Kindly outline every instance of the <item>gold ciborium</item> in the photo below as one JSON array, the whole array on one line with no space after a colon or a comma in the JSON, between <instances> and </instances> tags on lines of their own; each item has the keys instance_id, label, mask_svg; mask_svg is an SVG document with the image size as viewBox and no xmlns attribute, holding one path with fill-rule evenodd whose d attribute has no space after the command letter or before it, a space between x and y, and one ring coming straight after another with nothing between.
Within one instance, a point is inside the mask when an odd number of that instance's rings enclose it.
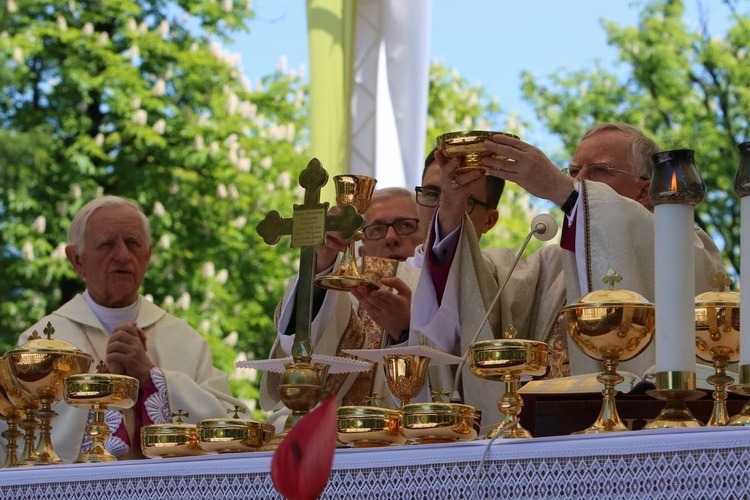
<instances>
[{"instance_id":1,"label":"gold ciborium","mask_svg":"<svg viewBox=\"0 0 750 500\"><path fill-rule=\"evenodd\" d=\"M475 375L487 380L502 381L505 385L505 389L498 401L498 408L503 417L499 426L488 433L486 438L490 439L496 436L504 438L531 438L531 433L521 426L518 418L523 406L523 401L517 390L521 375L538 376L545 374L548 363L548 347L546 343L532 340L515 339L516 331L512 326L502 334L505 338L475 342L471 344L468 353L471 371Z\"/></svg>"},{"instance_id":2,"label":"gold ciborium","mask_svg":"<svg viewBox=\"0 0 750 500\"><path fill-rule=\"evenodd\" d=\"M131 376L104 373L107 367L101 360L97 367L97 373L88 373L68 376L65 380L64 387L64 399L70 406L91 406L93 413L93 420L87 425L86 434L90 440L90 448L76 459L74 463L95 463L117 461L116 457L106 450L105 443L110 431L105 419L106 412L109 407L124 409L132 408L138 397L139 381Z\"/></svg>"},{"instance_id":3,"label":"gold ciborium","mask_svg":"<svg viewBox=\"0 0 750 500\"><path fill-rule=\"evenodd\" d=\"M286 420L283 430L267 441L259 450L263 451L271 451L276 449L294 425L323 399L325 386L330 364L299 361L284 364L286 369L282 374L278 389L280 398L286 407L292 411Z\"/></svg>"},{"instance_id":4,"label":"gold ciborium","mask_svg":"<svg viewBox=\"0 0 750 500\"><path fill-rule=\"evenodd\" d=\"M354 249L355 242L362 239L363 235L361 231L357 231L353 237L349 239L340 264L332 273L316 278L314 282L318 286L323 288L344 291L349 291L363 284L374 288L378 288L376 284L362 275L357 266L357 261ZM336 192L336 205L342 209L347 206L353 206L359 214L363 214L369 207L377 180L371 177L351 174L334 176L334 180Z\"/></svg>"},{"instance_id":5,"label":"gold ciborium","mask_svg":"<svg viewBox=\"0 0 750 500\"><path fill-rule=\"evenodd\" d=\"M18 461L17 448L18 439L23 437L23 433L18 430L20 418L23 413L21 409L23 404L23 400L18 389L14 387L11 381L5 358L0 358L0 418L5 419L8 427L1 435L7 440L6 451L6 459L2 466L4 468L10 467Z\"/></svg>"},{"instance_id":6,"label":"gold ciborium","mask_svg":"<svg viewBox=\"0 0 750 500\"><path fill-rule=\"evenodd\" d=\"M491 139L493 135L503 135L518 139L519 137L513 134L503 132L489 131L470 131L468 132L453 132L440 135L437 139L436 143L436 148L440 151L449 159L459 156L463 157L462 166L457 169L456 173L461 174L476 169L486 170L489 168L481 162L483 158L492 156L492 157L510 162L515 161L510 158L501 155L497 155L487 150L484 146L484 141Z\"/></svg>"},{"instance_id":7,"label":"gold ciborium","mask_svg":"<svg viewBox=\"0 0 750 500\"><path fill-rule=\"evenodd\" d=\"M625 379L616 372L619 362L634 358L646 348L653 338L655 325L655 312L654 305L638 294L631 291L614 289L614 284L622 279L613 269L601 280L609 284L609 289L591 292L582 297L579 302L562 308L569 335L583 352L592 358L603 362L604 370L596 379L604 385L602 392L603 398L602 408L595 423L577 434L586 434L625 431L629 430L620 419L615 403L616 385Z\"/></svg>"},{"instance_id":8,"label":"gold ciborium","mask_svg":"<svg viewBox=\"0 0 750 500\"><path fill-rule=\"evenodd\" d=\"M740 293L725 291L723 287L729 287L733 283L723 273L719 273L710 285L720 288L718 292L706 292L696 297L695 302L696 355L701 359L712 363L715 373L706 380L715 387L712 395L714 400L712 414L707 424L709 426L723 426L728 424L730 420L726 406L727 386L735 381L726 372L727 364L739 361L740 331Z\"/></svg>"},{"instance_id":9,"label":"gold ciborium","mask_svg":"<svg viewBox=\"0 0 750 500\"><path fill-rule=\"evenodd\" d=\"M150 458L167 458L203 455L203 451L198 444L198 437L196 425L183 423L182 418L189 418L189 412L184 413L180 408L176 413L171 414L176 421L171 423L147 425L141 428L141 447L144 455Z\"/></svg>"},{"instance_id":10,"label":"gold ciborium","mask_svg":"<svg viewBox=\"0 0 750 500\"><path fill-rule=\"evenodd\" d=\"M34 453L28 458L21 459L17 465L46 465L63 463L53 448L51 440L52 420L57 414L51 407L63 398L63 382L66 377L87 372L93 359L90 355L79 350L69 342L63 340L51 339L55 329L48 323L44 330L45 338L40 337L38 332L34 331L27 342L19 348L7 352L5 356L13 382L25 396L39 402L39 410L35 412L39 422L40 436Z\"/></svg>"},{"instance_id":11,"label":"gold ciborium","mask_svg":"<svg viewBox=\"0 0 750 500\"><path fill-rule=\"evenodd\" d=\"M350 444L355 448L362 448L379 447L393 445L402 445L406 443L406 438L401 434L400 415L398 410L372 406L343 406L338 409L337 420L337 434L339 442L346 444Z\"/></svg>"},{"instance_id":12,"label":"gold ciborium","mask_svg":"<svg viewBox=\"0 0 750 500\"><path fill-rule=\"evenodd\" d=\"M219 418L203 420L197 423L198 443L201 449L207 453L229 453L253 451L257 450L274 436L274 429L272 425L265 422L241 419L238 413L244 413L246 409L236 406L233 410L228 408L227 413L233 413L233 418Z\"/></svg>"},{"instance_id":13,"label":"gold ciborium","mask_svg":"<svg viewBox=\"0 0 750 500\"><path fill-rule=\"evenodd\" d=\"M401 407L402 431L403 436L409 440L421 444L442 443L475 440L480 431L481 417L481 411L471 406L457 403L440 402L414 403Z\"/></svg>"}]
</instances>

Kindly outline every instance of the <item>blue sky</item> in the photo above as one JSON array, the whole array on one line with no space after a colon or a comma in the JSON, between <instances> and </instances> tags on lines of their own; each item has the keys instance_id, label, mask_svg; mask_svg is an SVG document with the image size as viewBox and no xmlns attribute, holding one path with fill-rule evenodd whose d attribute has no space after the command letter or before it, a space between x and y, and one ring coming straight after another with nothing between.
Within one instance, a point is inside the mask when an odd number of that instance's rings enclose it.
<instances>
[{"instance_id":1,"label":"blue sky","mask_svg":"<svg viewBox=\"0 0 750 500\"><path fill-rule=\"evenodd\" d=\"M591 68L597 58L614 71L617 52L607 45L601 19L613 20L622 25L636 25L643 0L434 0L432 9L431 60L441 60L471 82L484 84L490 95L497 97L505 113L516 112L524 119L535 122L533 111L521 98L520 73L526 69L537 77L545 77L563 66L569 70ZM235 45L230 50L241 54L243 69L252 82L274 71L281 57L285 55L290 69L308 66L305 0L253 0L256 17L250 24L251 33L236 37ZM726 25L726 11L719 0L685 0L689 26L698 26L698 7L702 2L702 10L707 13L712 32L724 33L720 29ZM544 149L553 149L558 143L537 124L536 131L523 138Z\"/></svg>"}]
</instances>

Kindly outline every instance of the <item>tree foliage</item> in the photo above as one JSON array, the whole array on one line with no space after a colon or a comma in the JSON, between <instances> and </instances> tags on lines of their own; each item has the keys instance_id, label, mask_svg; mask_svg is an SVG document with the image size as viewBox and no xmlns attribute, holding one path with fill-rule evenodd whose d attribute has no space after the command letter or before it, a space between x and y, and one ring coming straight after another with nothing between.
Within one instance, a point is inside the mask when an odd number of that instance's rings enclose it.
<instances>
[{"instance_id":1,"label":"tree foliage","mask_svg":"<svg viewBox=\"0 0 750 500\"><path fill-rule=\"evenodd\" d=\"M696 163L707 185L707 198L696 209L696 222L713 236L724 253L729 272L737 275L739 270L739 201L732 193L733 180L738 164L737 145L750 137L750 104L748 50L750 43L750 16L739 12L739 8L748 6L746 1L711 3L713 15L731 15L729 27L723 37L710 33L704 11L698 27L687 26L683 0L651 0L643 5L637 26L621 26L612 21L603 21L609 44L617 48L619 55L617 72L606 71L598 61L592 69L571 71L562 68L542 81L527 72L523 76L524 95L534 106L538 116L552 132L560 136L569 156L587 128L594 124L607 121L623 121L637 126L653 137L664 150L686 148L695 149Z\"/></svg>"}]
</instances>

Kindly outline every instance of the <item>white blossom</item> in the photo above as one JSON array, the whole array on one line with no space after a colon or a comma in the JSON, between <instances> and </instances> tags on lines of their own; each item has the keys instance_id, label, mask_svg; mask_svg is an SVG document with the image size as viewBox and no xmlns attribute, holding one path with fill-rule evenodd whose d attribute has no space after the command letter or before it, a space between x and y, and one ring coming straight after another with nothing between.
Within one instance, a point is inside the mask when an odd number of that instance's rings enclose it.
<instances>
[{"instance_id":1,"label":"white blossom","mask_svg":"<svg viewBox=\"0 0 750 500\"><path fill-rule=\"evenodd\" d=\"M166 212L165 208L161 202L157 201L154 205L153 210L154 215L160 217L164 216Z\"/></svg>"},{"instance_id":2,"label":"white blossom","mask_svg":"<svg viewBox=\"0 0 750 500\"><path fill-rule=\"evenodd\" d=\"M241 157L238 162L237 164L237 168L240 172L244 173L248 173L250 171L251 167L251 159L246 157Z\"/></svg>"},{"instance_id":3,"label":"white blossom","mask_svg":"<svg viewBox=\"0 0 750 500\"><path fill-rule=\"evenodd\" d=\"M166 130L166 123L164 119L160 118L161 119L157 120L153 126L153 130L160 135L164 134Z\"/></svg>"},{"instance_id":4,"label":"white blossom","mask_svg":"<svg viewBox=\"0 0 750 500\"><path fill-rule=\"evenodd\" d=\"M291 185L291 175L288 171L284 171L279 175L278 182L279 187L285 190L289 189Z\"/></svg>"},{"instance_id":5,"label":"white blossom","mask_svg":"<svg viewBox=\"0 0 750 500\"><path fill-rule=\"evenodd\" d=\"M142 101L140 97L134 97L131 101L131 107L135 109L140 109L142 104Z\"/></svg>"},{"instance_id":6,"label":"white blossom","mask_svg":"<svg viewBox=\"0 0 750 500\"><path fill-rule=\"evenodd\" d=\"M171 295L167 295L164 300L164 301L163 305L165 309L169 309L171 310L174 306L174 299Z\"/></svg>"},{"instance_id":7,"label":"white blossom","mask_svg":"<svg viewBox=\"0 0 750 500\"><path fill-rule=\"evenodd\" d=\"M187 292L183 292L179 298L176 303L176 306L184 310L185 310L189 309L191 300L190 294Z\"/></svg>"},{"instance_id":8,"label":"white blossom","mask_svg":"<svg viewBox=\"0 0 750 500\"><path fill-rule=\"evenodd\" d=\"M236 113L239 105L239 99L236 93L232 92L228 95L227 100L226 111L229 115Z\"/></svg>"},{"instance_id":9,"label":"white blossom","mask_svg":"<svg viewBox=\"0 0 750 500\"><path fill-rule=\"evenodd\" d=\"M232 347L235 347L237 343L238 339L238 334L236 331L232 331L223 339L224 343Z\"/></svg>"},{"instance_id":10,"label":"white blossom","mask_svg":"<svg viewBox=\"0 0 750 500\"><path fill-rule=\"evenodd\" d=\"M233 1L231 0L222 0L221 5L222 10L226 12L231 12L233 8Z\"/></svg>"},{"instance_id":11,"label":"white blossom","mask_svg":"<svg viewBox=\"0 0 750 500\"><path fill-rule=\"evenodd\" d=\"M230 198L237 200L239 196L238 189L235 184L231 184L228 189Z\"/></svg>"},{"instance_id":12,"label":"white blossom","mask_svg":"<svg viewBox=\"0 0 750 500\"><path fill-rule=\"evenodd\" d=\"M208 332L210 328L210 321L207 319L205 319L201 321L200 326L200 330L204 332Z\"/></svg>"},{"instance_id":13,"label":"white blossom","mask_svg":"<svg viewBox=\"0 0 750 500\"><path fill-rule=\"evenodd\" d=\"M70 189L71 195L74 200L76 200L80 199L82 192L81 193L81 188L79 184L73 184Z\"/></svg>"},{"instance_id":14,"label":"white blossom","mask_svg":"<svg viewBox=\"0 0 750 500\"><path fill-rule=\"evenodd\" d=\"M143 109L139 109L134 113L133 120L134 122L139 125L146 125L148 116L147 111Z\"/></svg>"},{"instance_id":15,"label":"white blossom","mask_svg":"<svg viewBox=\"0 0 750 500\"><path fill-rule=\"evenodd\" d=\"M261 167L267 170L272 166L273 162L272 158L267 156L261 160Z\"/></svg>"},{"instance_id":16,"label":"white blossom","mask_svg":"<svg viewBox=\"0 0 750 500\"><path fill-rule=\"evenodd\" d=\"M148 31L148 24L144 21L142 21L138 26L138 33L142 35L147 33Z\"/></svg>"},{"instance_id":17,"label":"white blossom","mask_svg":"<svg viewBox=\"0 0 750 500\"><path fill-rule=\"evenodd\" d=\"M162 20L157 28L157 32L160 36L165 37L169 34L169 31L170 27L168 22L166 19Z\"/></svg>"},{"instance_id":18,"label":"white blossom","mask_svg":"<svg viewBox=\"0 0 750 500\"><path fill-rule=\"evenodd\" d=\"M199 48L197 42L193 42L190 47L189 51L192 52L197 52Z\"/></svg>"},{"instance_id":19,"label":"white blossom","mask_svg":"<svg viewBox=\"0 0 750 500\"><path fill-rule=\"evenodd\" d=\"M226 269L222 269L217 273L216 278L219 283L219 284L224 285L228 280L228 270Z\"/></svg>"},{"instance_id":20,"label":"white blossom","mask_svg":"<svg viewBox=\"0 0 750 500\"><path fill-rule=\"evenodd\" d=\"M176 183L172 183L170 186L169 190L170 194L174 194L173 195L177 194L180 190L179 184Z\"/></svg>"},{"instance_id":21,"label":"white blossom","mask_svg":"<svg viewBox=\"0 0 750 500\"><path fill-rule=\"evenodd\" d=\"M34 259L34 250L33 246L31 242L28 241L24 243L22 247L21 256L23 260L30 261Z\"/></svg>"},{"instance_id":22,"label":"white blossom","mask_svg":"<svg viewBox=\"0 0 750 500\"><path fill-rule=\"evenodd\" d=\"M243 74L239 78L242 89L247 92L251 92L252 88L251 83L247 76Z\"/></svg>"},{"instance_id":23,"label":"white blossom","mask_svg":"<svg viewBox=\"0 0 750 500\"><path fill-rule=\"evenodd\" d=\"M165 234L160 237L158 244L158 246L164 249L169 249L171 246L171 241L169 236Z\"/></svg>"},{"instance_id":24,"label":"white blossom","mask_svg":"<svg viewBox=\"0 0 750 500\"><path fill-rule=\"evenodd\" d=\"M40 215L33 221L31 227L35 230L40 233L44 233L46 229L46 219L44 215Z\"/></svg>"},{"instance_id":25,"label":"white blossom","mask_svg":"<svg viewBox=\"0 0 750 500\"><path fill-rule=\"evenodd\" d=\"M216 192L217 197L224 199L227 198L227 190L226 186L222 183L219 183L217 187Z\"/></svg>"},{"instance_id":26,"label":"white blossom","mask_svg":"<svg viewBox=\"0 0 750 500\"><path fill-rule=\"evenodd\" d=\"M59 29L64 32L67 31L68 27L67 22L63 16L59 15L58 15L56 19L56 23Z\"/></svg>"},{"instance_id":27,"label":"white blossom","mask_svg":"<svg viewBox=\"0 0 750 500\"><path fill-rule=\"evenodd\" d=\"M233 221L233 225L238 229L240 229L244 228L247 222L247 218L244 216L240 216Z\"/></svg>"},{"instance_id":28,"label":"white blossom","mask_svg":"<svg viewBox=\"0 0 750 500\"><path fill-rule=\"evenodd\" d=\"M12 59L19 65L24 63L24 58L22 49L19 47L14 47L12 53Z\"/></svg>"},{"instance_id":29,"label":"white blossom","mask_svg":"<svg viewBox=\"0 0 750 500\"><path fill-rule=\"evenodd\" d=\"M102 147L104 143L104 136L102 133L98 133L95 137L95 143L100 147Z\"/></svg>"},{"instance_id":30,"label":"white blossom","mask_svg":"<svg viewBox=\"0 0 750 500\"><path fill-rule=\"evenodd\" d=\"M95 188L94 197L97 198L102 197L104 194L104 188L101 186L97 186L96 190Z\"/></svg>"},{"instance_id":31,"label":"white blossom","mask_svg":"<svg viewBox=\"0 0 750 500\"><path fill-rule=\"evenodd\" d=\"M14 0L7 0L7 9L8 13L12 14L17 12L17 6Z\"/></svg>"},{"instance_id":32,"label":"white blossom","mask_svg":"<svg viewBox=\"0 0 750 500\"><path fill-rule=\"evenodd\" d=\"M217 154L220 150L220 146L218 142L215 141L210 144L210 153L213 154Z\"/></svg>"},{"instance_id":33,"label":"white blossom","mask_svg":"<svg viewBox=\"0 0 750 500\"><path fill-rule=\"evenodd\" d=\"M58 260L62 260L66 258L66 254L65 252L66 246L67 246L65 242L60 242L56 247L51 254L51 258Z\"/></svg>"},{"instance_id":34,"label":"white blossom","mask_svg":"<svg viewBox=\"0 0 750 500\"><path fill-rule=\"evenodd\" d=\"M98 44L101 45L107 45L109 42L109 35L106 31L99 33Z\"/></svg>"},{"instance_id":35,"label":"white blossom","mask_svg":"<svg viewBox=\"0 0 750 500\"><path fill-rule=\"evenodd\" d=\"M277 63L277 68L280 72L285 73L287 72L288 68L288 63L286 55L282 55L279 59Z\"/></svg>"},{"instance_id":36,"label":"white blossom","mask_svg":"<svg viewBox=\"0 0 750 500\"><path fill-rule=\"evenodd\" d=\"M62 217L66 216L68 212L69 206L68 202L64 201L61 201L56 207L56 213L61 217Z\"/></svg>"},{"instance_id":37,"label":"white blossom","mask_svg":"<svg viewBox=\"0 0 750 500\"><path fill-rule=\"evenodd\" d=\"M195 137L194 142L195 149L200 151L204 148L204 144L205 144L203 136L199 135Z\"/></svg>"},{"instance_id":38,"label":"white blossom","mask_svg":"<svg viewBox=\"0 0 750 500\"><path fill-rule=\"evenodd\" d=\"M128 21L126 26L129 31L137 31L138 27L138 26L135 19L131 17Z\"/></svg>"},{"instance_id":39,"label":"white blossom","mask_svg":"<svg viewBox=\"0 0 750 500\"><path fill-rule=\"evenodd\" d=\"M126 53L128 56L131 62L135 62L136 60L140 55L140 51L138 45L133 45Z\"/></svg>"},{"instance_id":40,"label":"white blossom","mask_svg":"<svg viewBox=\"0 0 750 500\"><path fill-rule=\"evenodd\" d=\"M202 276L205 278L209 278L214 276L215 274L215 266L213 262L207 262L203 264L202 269Z\"/></svg>"},{"instance_id":41,"label":"white blossom","mask_svg":"<svg viewBox=\"0 0 750 500\"><path fill-rule=\"evenodd\" d=\"M152 303L154 302L153 295L151 294L145 294L143 298Z\"/></svg>"},{"instance_id":42,"label":"white blossom","mask_svg":"<svg viewBox=\"0 0 750 500\"><path fill-rule=\"evenodd\" d=\"M160 96L164 95L166 88L166 84L164 80L165 79L159 78L155 83L152 89L155 95Z\"/></svg>"}]
</instances>

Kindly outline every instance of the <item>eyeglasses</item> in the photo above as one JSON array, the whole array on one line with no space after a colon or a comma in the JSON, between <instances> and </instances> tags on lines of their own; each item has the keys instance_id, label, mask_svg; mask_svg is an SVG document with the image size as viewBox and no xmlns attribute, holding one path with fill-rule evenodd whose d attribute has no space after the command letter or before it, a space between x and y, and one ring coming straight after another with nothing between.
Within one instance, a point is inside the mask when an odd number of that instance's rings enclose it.
<instances>
[{"instance_id":1,"label":"eyeglasses","mask_svg":"<svg viewBox=\"0 0 750 500\"><path fill-rule=\"evenodd\" d=\"M384 238L386 235L389 227L393 227L394 231L399 235L407 235L412 234L417 231L419 223L419 219L415 218L404 218L391 223L378 223L369 225L362 228L363 233L365 238L369 240L378 240Z\"/></svg>"},{"instance_id":2,"label":"eyeglasses","mask_svg":"<svg viewBox=\"0 0 750 500\"><path fill-rule=\"evenodd\" d=\"M415 186L416 196L416 200L418 204L427 207L435 207L439 204L441 193L440 189L429 188L431 187ZM469 195L467 202L466 213L470 215L473 211L476 205L480 205L486 208L491 209L490 205Z\"/></svg>"},{"instance_id":3,"label":"eyeglasses","mask_svg":"<svg viewBox=\"0 0 750 500\"><path fill-rule=\"evenodd\" d=\"M638 174L620 169L615 168L605 164L595 164L586 168L582 168L575 166L570 166L562 169L562 172L573 178L577 178L581 172L586 172L587 176L590 180L601 182L609 178L616 173L620 173L625 174L639 178L646 179L646 178Z\"/></svg>"}]
</instances>

